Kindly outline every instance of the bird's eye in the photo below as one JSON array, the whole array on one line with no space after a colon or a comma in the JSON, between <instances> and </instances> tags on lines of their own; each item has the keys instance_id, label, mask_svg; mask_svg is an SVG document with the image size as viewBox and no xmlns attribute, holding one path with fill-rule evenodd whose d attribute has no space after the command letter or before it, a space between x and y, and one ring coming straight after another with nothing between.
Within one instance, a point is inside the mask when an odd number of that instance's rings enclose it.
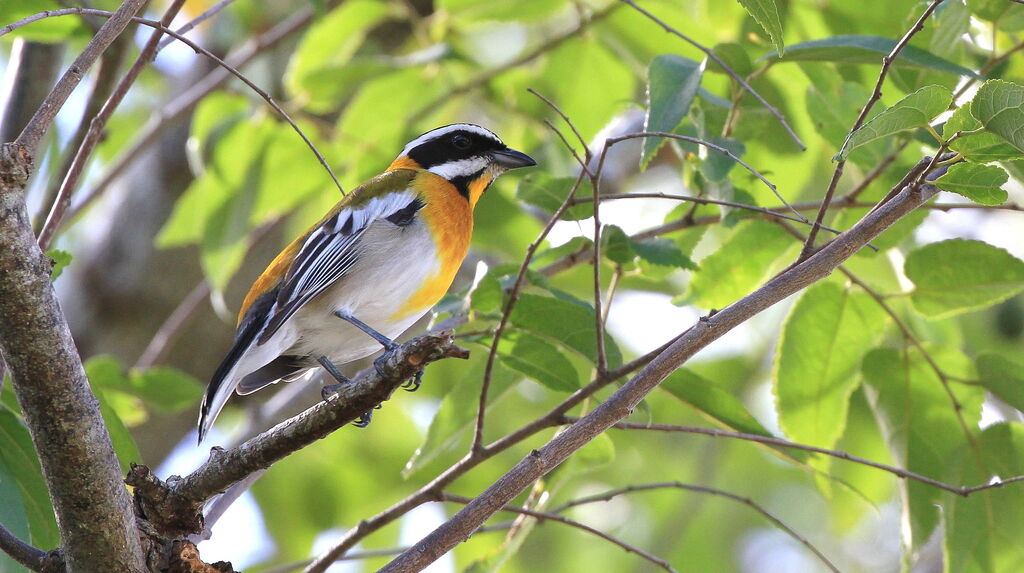
<instances>
[{"instance_id":1,"label":"bird's eye","mask_svg":"<svg viewBox=\"0 0 1024 573\"><path fill-rule=\"evenodd\" d=\"M452 144L456 149L464 151L469 149L471 147L472 143L469 137L461 134L455 134L451 139Z\"/></svg>"}]
</instances>

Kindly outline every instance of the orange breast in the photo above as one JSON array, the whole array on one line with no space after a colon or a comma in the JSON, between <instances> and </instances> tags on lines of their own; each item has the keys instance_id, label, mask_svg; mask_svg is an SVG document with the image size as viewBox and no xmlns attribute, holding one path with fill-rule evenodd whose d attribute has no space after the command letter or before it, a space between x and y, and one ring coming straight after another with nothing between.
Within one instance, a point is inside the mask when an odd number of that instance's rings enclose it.
<instances>
[{"instance_id":1,"label":"orange breast","mask_svg":"<svg viewBox=\"0 0 1024 573\"><path fill-rule=\"evenodd\" d=\"M468 251L473 229L472 209L469 202L446 180L432 173L422 171L412 183L424 196L426 205L419 213L435 241L439 268L393 315L394 320L416 311L423 312L438 302L448 290Z\"/></svg>"}]
</instances>

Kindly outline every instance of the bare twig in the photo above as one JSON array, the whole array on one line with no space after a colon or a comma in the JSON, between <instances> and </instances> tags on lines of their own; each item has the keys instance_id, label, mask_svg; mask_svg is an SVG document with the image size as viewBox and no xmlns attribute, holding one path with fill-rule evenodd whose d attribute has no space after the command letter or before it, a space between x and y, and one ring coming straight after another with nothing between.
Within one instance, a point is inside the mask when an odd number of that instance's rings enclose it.
<instances>
[{"instance_id":1,"label":"bare twig","mask_svg":"<svg viewBox=\"0 0 1024 573\"><path fill-rule=\"evenodd\" d=\"M136 362L134 368L145 369L154 365L160 360L171 343L194 312L210 293L210 285L206 280L202 280L189 293L172 312L160 327Z\"/></svg>"},{"instance_id":2,"label":"bare twig","mask_svg":"<svg viewBox=\"0 0 1024 573\"><path fill-rule=\"evenodd\" d=\"M624 541L602 531L582 523L551 512L538 511L516 506L504 505L499 510L536 518L542 521L551 521L564 524L590 533L610 542L628 552L633 553L667 571L676 572L667 561L634 546ZM437 500L459 503L464 505L470 503L473 499L446 492L440 492Z\"/></svg>"},{"instance_id":3,"label":"bare twig","mask_svg":"<svg viewBox=\"0 0 1024 573\"><path fill-rule=\"evenodd\" d=\"M197 26L218 13L233 2L235 0L221 0L221 1L207 9L203 12L176 30L179 35L185 35ZM174 38L165 38L160 43L157 49L157 52L161 51L174 41Z\"/></svg>"},{"instance_id":4,"label":"bare twig","mask_svg":"<svg viewBox=\"0 0 1024 573\"><path fill-rule=\"evenodd\" d=\"M22 541L0 523L0 550L1 550L22 565L33 571L43 571L47 553Z\"/></svg>"},{"instance_id":5,"label":"bare twig","mask_svg":"<svg viewBox=\"0 0 1024 573\"><path fill-rule=\"evenodd\" d=\"M553 513L560 513L570 508L592 503L609 501L619 496L631 493L664 489L679 489L699 493L704 493L733 500L752 508L809 550L833 572L840 573L838 568L819 550L804 537L798 533L765 508L748 497L742 496L726 491L710 487L682 483L677 481L645 484L625 487L590 496L579 498L552 509Z\"/></svg>"},{"instance_id":6,"label":"bare twig","mask_svg":"<svg viewBox=\"0 0 1024 573\"><path fill-rule=\"evenodd\" d=\"M801 150L806 150L806 146L796 134L779 111L771 105L738 74L726 64L711 50L669 25L647 10L639 6L632 0L619 0L657 24L667 32L680 38L693 46L705 54L707 58L715 62L746 91L754 97L775 117Z\"/></svg>"},{"instance_id":7,"label":"bare twig","mask_svg":"<svg viewBox=\"0 0 1024 573\"><path fill-rule=\"evenodd\" d=\"M52 203L49 214L39 234L39 243L42 250L48 249L70 204L72 194L88 160L98 144L104 129L114 112L128 92L143 69L152 61L162 34L161 29L153 32L134 63L125 74L106 100L99 112L93 117ZM161 18L160 25L167 27L180 10L185 0L173 0Z\"/></svg>"},{"instance_id":8,"label":"bare twig","mask_svg":"<svg viewBox=\"0 0 1024 573\"><path fill-rule=\"evenodd\" d=\"M887 55L882 58L882 65L872 93L848 133L847 140L864 124L870 111L882 96L882 86L892 64L906 45L908 45L913 36L924 28L924 22L944 0L933 0L913 25ZM840 159L837 163L822 203L798 260L802 261L810 257L815 248L815 238L827 212L846 163L846 159Z\"/></svg>"}]
</instances>

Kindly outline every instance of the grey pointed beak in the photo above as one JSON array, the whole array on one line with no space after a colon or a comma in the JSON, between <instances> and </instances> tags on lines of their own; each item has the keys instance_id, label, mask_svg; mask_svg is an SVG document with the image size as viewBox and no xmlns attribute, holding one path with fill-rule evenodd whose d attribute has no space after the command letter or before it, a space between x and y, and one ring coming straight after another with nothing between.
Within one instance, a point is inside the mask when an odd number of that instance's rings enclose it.
<instances>
[{"instance_id":1,"label":"grey pointed beak","mask_svg":"<svg viewBox=\"0 0 1024 573\"><path fill-rule=\"evenodd\" d=\"M496 164L507 169L512 169L537 165L536 161L524 153L513 149L505 149L491 152L491 157Z\"/></svg>"}]
</instances>

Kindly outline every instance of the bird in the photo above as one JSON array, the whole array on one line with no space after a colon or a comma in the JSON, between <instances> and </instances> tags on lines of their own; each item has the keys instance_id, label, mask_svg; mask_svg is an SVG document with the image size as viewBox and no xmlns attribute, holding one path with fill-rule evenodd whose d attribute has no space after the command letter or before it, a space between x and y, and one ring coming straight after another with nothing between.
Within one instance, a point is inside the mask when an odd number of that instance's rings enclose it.
<instances>
[{"instance_id":1,"label":"bird","mask_svg":"<svg viewBox=\"0 0 1024 573\"><path fill-rule=\"evenodd\" d=\"M418 320L446 293L468 251L473 229L473 210L491 183L506 170L537 165L529 155L507 147L495 133L476 124L459 123L433 129L411 140L387 169L345 195L324 217L286 247L253 283L239 311L234 342L211 378L200 408L197 439L201 444L232 393L249 394L276 382L297 380L322 367L341 383L345 380L336 366L369 356L382 347L389 353L398 347L392 340Z\"/></svg>"}]
</instances>

